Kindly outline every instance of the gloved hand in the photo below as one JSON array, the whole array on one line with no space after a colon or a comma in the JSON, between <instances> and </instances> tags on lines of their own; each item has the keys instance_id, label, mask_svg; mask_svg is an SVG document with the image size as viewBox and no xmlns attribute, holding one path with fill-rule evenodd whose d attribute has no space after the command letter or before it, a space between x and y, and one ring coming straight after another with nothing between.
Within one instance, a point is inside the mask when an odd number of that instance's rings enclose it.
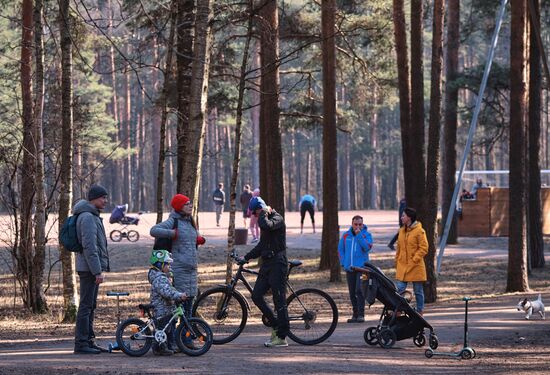
<instances>
[{"instance_id":1,"label":"gloved hand","mask_svg":"<svg viewBox=\"0 0 550 375\"><path fill-rule=\"evenodd\" d=\"M182 293L179 299L180 301L184 301L188 299L188 297L186 293L184 293L186 292Z\"/></svg>"},{"instance_id":2,"label":"gloved hand","mask_svg":"<svg viewBox=\"0 0 550 375\"><path fill-rule=\"evenodd\" d=\"M240 256L236 258L236 261L238 265L243 265L247 263L248 263L248 259L247 261L244 257L240 257Z\"/></svg>"},{"instance_id":3,"label":"gloved hand","mask_svg":"<svg viewBox=\"0 0 550 375\"><path fill-rule=\"evenodd\" d=\"M206 241L206 239L202 236L198 235L196 239L196 244L199 245L203 245Z\"/></svg>"}]
</instances>

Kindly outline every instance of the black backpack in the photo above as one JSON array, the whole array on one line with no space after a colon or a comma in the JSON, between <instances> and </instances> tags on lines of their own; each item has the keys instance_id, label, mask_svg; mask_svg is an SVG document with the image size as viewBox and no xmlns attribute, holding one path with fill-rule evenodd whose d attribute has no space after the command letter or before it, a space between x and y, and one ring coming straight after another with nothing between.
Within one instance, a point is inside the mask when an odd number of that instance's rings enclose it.
<instances>
[{"instance_id":1,"label":"black backpack","mask_svg":"<svg viewBox=\"0 0 550 375\"><path fill-rule=\"evenodd\" d=\"M153 246L153 250L168 250L170 253L172 249L172 242L173 242L172 238L155 238L154 244ZM178 219L174 217L174 224L172 228L173 229L177 229L178 225Z\"/></svg>"},{"instance_id":2,"label":"black backpack","mask_svg":"<svg viewBox=\"0 0 550 375\"><path fill-rule=\"evenodd\" d=\"M81 253L83 249L81 244L78 239L77 230L77 221L79 214L70 216L66 219L60 231L59 240L65 249L70 252Z\"/></svg>"}]
</instances>

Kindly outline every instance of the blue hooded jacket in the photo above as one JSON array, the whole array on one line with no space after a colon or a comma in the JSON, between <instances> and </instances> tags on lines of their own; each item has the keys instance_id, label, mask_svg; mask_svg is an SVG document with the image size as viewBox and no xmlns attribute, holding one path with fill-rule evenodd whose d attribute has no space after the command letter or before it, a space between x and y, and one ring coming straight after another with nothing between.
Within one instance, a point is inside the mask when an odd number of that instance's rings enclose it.
<instances>
[{"instance_id":1,"label":"blue hooded jacket","mask_svg":"<svg viewBox=\"0 0 550 375\"><path fill-rule=\"evenodd\" d=\"M351 272L351 266L363 267L365 262L369 261L369 253L372 247L373 241L372 236L368 230L368 226L364 225L360 232L356 236L353 232L353 227L350 227L343 235L339 242L338 248L340 263L346 272Z\"/></svg>"}]
</instances>

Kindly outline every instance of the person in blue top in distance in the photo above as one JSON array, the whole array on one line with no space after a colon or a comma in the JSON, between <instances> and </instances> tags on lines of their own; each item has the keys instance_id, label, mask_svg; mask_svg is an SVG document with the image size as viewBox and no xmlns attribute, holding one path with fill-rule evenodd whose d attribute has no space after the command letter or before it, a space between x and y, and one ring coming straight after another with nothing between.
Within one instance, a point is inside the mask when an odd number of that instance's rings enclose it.
<instances>
[{"instance_id":1,"label":"person in blue top in distance","mask_svg":"<svg viewBox=\"0 0 550 375\"><path fill-rule=\"evenodd\" d=\"M301 216L301 235L303 232L303 225L306 212L308 212L310 216L312 224L313 233L316 233L314 216L316 201L312 195L307 194L303 196L302 195L299 205L300 212Z\"/></svg>"}]
</instances>

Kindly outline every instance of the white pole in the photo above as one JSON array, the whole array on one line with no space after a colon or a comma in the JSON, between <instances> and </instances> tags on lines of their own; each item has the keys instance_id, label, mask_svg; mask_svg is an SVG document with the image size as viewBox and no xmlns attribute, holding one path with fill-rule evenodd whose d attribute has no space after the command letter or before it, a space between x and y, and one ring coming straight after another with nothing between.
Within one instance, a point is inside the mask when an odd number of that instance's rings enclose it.
<instances>
[{"instance_id":1,"label":"white pole","mask_svg":"<svg viewBox=\"0 0 550 375\"><path fill-rule=\"evenodd\" d=\"M507 0L502 0L499 14L493 35L481 84L479 90L473 115L471 122L466 145L463 154L457 180L451 201L451 203L446 220L443 235L440 242L440 247L437 262L437 273L440 274L441 263L448 237L451 223L454 216L456 206L456 202L461 183L466 161L470 151L477 124L479 114L484 93L494 56L494 52L497 44L499 32L501 27L506 8Z\"/></svg>"}]
</instances>

